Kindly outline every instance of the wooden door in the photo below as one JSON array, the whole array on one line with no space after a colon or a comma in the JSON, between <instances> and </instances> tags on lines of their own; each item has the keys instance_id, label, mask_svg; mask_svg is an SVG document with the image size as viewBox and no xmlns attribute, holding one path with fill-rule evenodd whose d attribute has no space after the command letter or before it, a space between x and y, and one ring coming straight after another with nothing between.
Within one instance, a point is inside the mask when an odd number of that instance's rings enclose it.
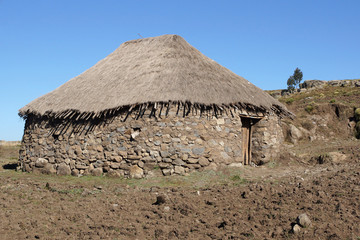
<instances>
[{"instance_id":1,"label":"wooden door","mask_svg":"<svg viewBox=\"0 0 360 240\"><path fill-rule=\"evenodd\" d=\"M252 120L249 118L241 118L242 122L242 153L244 166L250 164L251 160L251 144L252 126Z\"/></svg>"}]
</instances>

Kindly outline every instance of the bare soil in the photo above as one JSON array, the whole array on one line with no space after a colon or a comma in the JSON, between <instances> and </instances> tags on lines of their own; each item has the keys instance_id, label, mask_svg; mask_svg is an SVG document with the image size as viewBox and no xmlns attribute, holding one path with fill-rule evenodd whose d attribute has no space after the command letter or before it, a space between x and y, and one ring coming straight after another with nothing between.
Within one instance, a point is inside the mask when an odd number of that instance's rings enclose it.
<instances>
[{"instance_id":1,"label":"bare soil","mask_svg":"<svg viewBox=\"0 0 360 240\"><path fill-rule=\"evenodd\" d=\"M100 177L64 177L33 174L18 172L12 169L16 164L17 148L13 147L0 149L0 239L356 239L360 239L360 161L359 142L354 141L347 144L344 151L348 159L340 163L329 162L322 164L311 163L286 154L278 161L259 167L225 168L215 172L211 171L192 174L188 176L166 177L138 180L115 179ZM312 221L312 227L303 228L297 235L290 231L299 214L306 213Z\"/></svg>"}]
</instances>

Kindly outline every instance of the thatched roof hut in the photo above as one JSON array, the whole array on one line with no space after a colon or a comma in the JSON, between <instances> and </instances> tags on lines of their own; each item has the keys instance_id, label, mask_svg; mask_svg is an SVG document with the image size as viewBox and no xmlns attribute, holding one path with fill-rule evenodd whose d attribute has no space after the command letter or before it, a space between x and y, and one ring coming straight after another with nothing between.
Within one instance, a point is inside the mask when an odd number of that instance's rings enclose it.
<instances>
[{"instance_id":1,"label":"thatched roof hut","mask_svg":"<svg viewBox=\"0 0 360 240\"><path fill-rule=\"evenodd\" d=\"M142 177L151 173L157 165L164 175L181 174L200 168L215 167L219 164L243 163L248 165L251 161L251 148L261 153L262 161L273 158L273 152L278 150L282 140L281 127L271 117L292 115L282 104L254 85L202 54L178 35L164 35L162 36L135 40L126 42L108 56L83 73L51 92L38 98L19 110L19 115L26 119L26 124L19 157L20 167L23 171L36 171L61 174L106 174L118 176ZM252 141L252 127L256 122L260 130L253 132L256 140Z\"/></svg>"},{"instance_id":2,"label":"thatched roof hut","mask_svg":"<svg viewBox=\"0 0 360 240\"><path fill-rule=\"evenodd\" d=\"M225 108L236 108L244 111L244 115L262 115L266 113L274 112L279 115L286 115L290 114L282 104L248 81L232 72L201 53L178 35L165 35L161 36L135 40L126 42L108 56L83 73L67 82L50 93L38 98L19 110L19 115L23 117L30 114L60 118L96 118L125 109L130 109L140 105L149 107L156 103L160 104L177 103L200 109L209 109L221 111Z\"/></svg>"}]
</instances>

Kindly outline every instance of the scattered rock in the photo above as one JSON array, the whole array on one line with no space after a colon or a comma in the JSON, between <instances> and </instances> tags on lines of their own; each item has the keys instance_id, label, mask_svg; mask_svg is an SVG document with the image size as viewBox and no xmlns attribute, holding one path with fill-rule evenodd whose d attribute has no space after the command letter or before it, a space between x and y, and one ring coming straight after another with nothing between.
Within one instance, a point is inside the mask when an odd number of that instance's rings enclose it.
<instances>
[{"instance_id":1,"label":"scattered rock","mask_svg":"<svg viewBox=\"0 0 360 240\"><path fill-rule=\"evenodd\" d=\"M291 124L290 125L290 141L293 143L295 143L302 138L303 134L302 133L298 128Z\"/></svg>"},{"instance_id":2,"label":"scattered rock","mask_svg":"<svg viewBox=\"0 0 360 240\"><path fill-rule=\"evenodd\" d=\"M158 195L156 199L156 202L152 204L155 205L160 205L166 203L166 199L165 196L161 195Z\"/></svg>"},{"instance_id":3,"label":"scattered rock","mask_svg":"<svg viewBox=\"0 0 360 240\"><path fill-rule=\"evenodd\" d=\"M135 140L136 137L139 136L140 132L138 131L136 131L132 133L131 136L131 140Z\"/></svg>"},{"instance_id":4,"label":"scattered rock","mask_svg":"<svg viewBox=\"0 0 360 240\"><path fill-rule=\"evenodd\" d=\"M227 166L231 167L243 167L243 164L239 162L235 163L232 163Z\"/></svg>"},{"instance_id":5,"label":"scattered rock","mask_svg":"<svg viewBox=\"0 0 360 240\"><path fill-rule=\"evenodd\" d=\"M292 228L292 232L295 234L296 234L300 233L301 229L301 228L298 224L294 224Z\"/></svg>"},{"instance_id":6,"label":"scattered rock","mask_svg":"<svg viewBox=\"0 0 360 240\"><path fill-rule=\"evenodd\" d=\"M300 214L297 218L296 220L297 224L298 224L302 227L305 228L310 227L312 223L310 219L307 215L306 213L302 213L304 214Z\"/></svg>"},{"instance_id":7,"label":"scattered rock","mask_svg":"<svg viewBox=\"0 0 360 240\"><path fill-rule=\"evenodd\" d=\"M347 157L346 156L346 155L339 152L329 152L328 155L330 158L332 162L339 163L345 161Z\"/></svg>"}]
</instances>

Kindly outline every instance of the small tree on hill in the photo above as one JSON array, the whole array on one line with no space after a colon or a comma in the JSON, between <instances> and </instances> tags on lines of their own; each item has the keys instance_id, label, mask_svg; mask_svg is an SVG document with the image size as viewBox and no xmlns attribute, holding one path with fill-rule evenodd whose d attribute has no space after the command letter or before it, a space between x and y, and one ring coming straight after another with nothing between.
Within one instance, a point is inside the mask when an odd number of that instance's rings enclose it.
<instances>
[{"instance_id":1,"label":"small tree on hill","mask_svg":"<svg viewBox=\"0 0 360 240\"><path fill-rule=\"evenodd\" d=\"M290 91L292 91L298 88L299 88L299 84L300 84L303 78L303 74L301 70L298 68L297 67L294 71L294 74L290 76L287 82L289 92Z\"/></svg>"},{"instance_id":2,"label":"small tree on hill","mask_svg":"<svg viewBox=\"0 0 360 240\"><path fill-rule=\"evenodd\" d=\"M290 92L294 91L295 87L295 81L293 76L290 76L287 81L288 89Z\"/></svg>"}]
</instances>

